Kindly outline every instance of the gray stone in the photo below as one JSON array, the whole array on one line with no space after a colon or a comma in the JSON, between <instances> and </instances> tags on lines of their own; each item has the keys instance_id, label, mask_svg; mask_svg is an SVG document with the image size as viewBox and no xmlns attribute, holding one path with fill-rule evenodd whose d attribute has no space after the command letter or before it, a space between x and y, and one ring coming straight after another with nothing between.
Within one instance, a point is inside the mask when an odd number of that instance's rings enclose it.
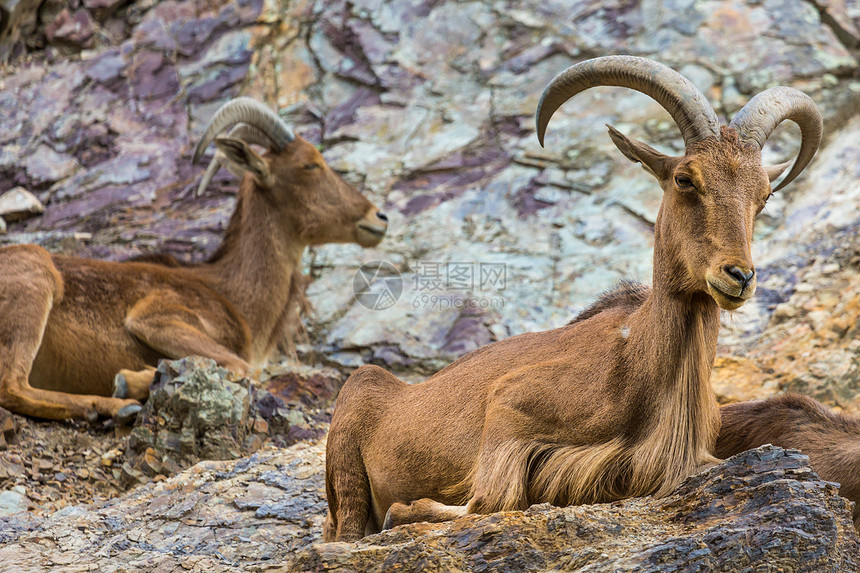
<instances>
[{"instance_id":1,"label":"gray stone","mask_svg":"<svg viewBox=\"0 0 860 573\"><path fill-rule=\"evenodd\" d=\"M268 448L250 457L228 462L201 462L175 477L140 486L118 499L99 501L93 506L71 506L43 518L27 512L0 519L0 561L8 570L53 571L62 566L110 572L129 570L188 571L218 573L228 571L259 571L286 560L300 549L319 539L326 509L323 477L324 443L299 443L287 449ZM49 540L43 546L36 539ZM265 508L257 517L258 508Z\"/></svg>"},{"instance_id":2,"label":"gray stone","mask_svg":"<svg viewBox=\"0 0 860 573\"><path fill-rule=\"evenodd\" d=\"M22 187L16 187L0 196L0 214L7 220L11 222L18 221L43 213L45 208L37 197Z\"/></svg>"},{"instance_id":3,"label":"gray stone","mask_svg":"<svg viewBox=\"0 0 860 573\"><path fill-rule=\"evenodd\" d=\"M328 414L323 409L330 407L346 377L333 370L273 365L265 369L262 383L235 375L216 365L213 360L199 357L190 357L174 361L161 361L156 372L149 398L138 415L130 434L123 471L128 482L145 482L157 475L171 475L202 460L230 460L252 453L268 442L284 447L302 440L317 439L323 436L327 427Z\"/></svg>"},{"instance_id":4,"label":"gray stone","mask_svg":"<svg viewBox=\"0 0 860 573\"><path fill-rule=\"evenodd\" d=\"M233 376L209 359L193 357L176 361L164 361L159 365L149 398L137 418L130 437L126 473L137 478L137 472L150 477L167 471L164 466L187 467L201 459L233 459L242 455L242 446L253 422L250 416L251 392L248 380Z\"/></svg>"},{"instance_id":5,"label":"gray stone","mask_svg":"<svg viewBox=\"0 0 860 573\"><path fill-rule=\"evenodd\" d=\"M10 516L27 510L30 504L23 487L17 486L9 490L0 491L0 517Z\"/></svg>"},{"instance_id":6,"label":"gray stone","mask_svg":"<svg viewBox=\"0 0 860 573\"><path fill-rule=\"evenodd\" d=\"M23 166L31 180L38 184L51 183L65 178L73 174L79 166L75 158L58 152L47 145L41 143L34 151L26 155L23 160Z\"/></svg>"}]
</instances>

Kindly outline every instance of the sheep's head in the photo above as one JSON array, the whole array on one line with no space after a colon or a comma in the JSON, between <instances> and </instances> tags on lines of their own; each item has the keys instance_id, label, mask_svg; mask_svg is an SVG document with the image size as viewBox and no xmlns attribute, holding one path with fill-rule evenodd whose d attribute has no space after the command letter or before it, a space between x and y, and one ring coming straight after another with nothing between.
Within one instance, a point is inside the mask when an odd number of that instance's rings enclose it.
<instances>
[{"instance_id":1,"label":"sheep's head","mask_svg":"<svg viewBox=\"0 0 860 573\"><path fill-rule=\"evenodd\" d=\"M306 245L353 241L364 247L376 246L387 231L387 217L355 188L347 183L329 167L316 147L297 135L273 112L258 102L249 98L237 98L223 105L209 123L195 151L194 161L198 160L206 146L214 140L218 151L200 183L198 194L204 189L221 163L237 175L253 178L255 191L264 195L294 236ZM268 150L261 155L251 148L252 143ZM218 136L230 125L234 126L227 136Z\"/></svg>"},{"instance_id":2,"label":"sheep's head","mask_svg":"<svg viewBox=\"0 0 860 573\"><path fill-rule=\"evenodd\" d=\"M706 292L724 309L733 311L753 296L756 287L755 270L750 251L755 216L761 211L771 193L785 186L805 168L815 153L820 142L822 129L821 118L812 100L802 92L786 87L771 88L752 99L736 116L728 127L721 127L717 116L702 93L680 74L655 61L629 56L608 56L577 64L558 75L545 90L537 111L538 137L542 145L547 125L553 113L566 101L583 90L600 85L629 87L652 97L670 113L680 128L686 144L684 156L668 156L607 126L612 140L625 157L639 164L660 182L664 195L655 226L655 286L658 273L662 284L677 293ZM797 160L783 181L772 191L771 184L790 165L764 166L761 160L761 148L775 127L788 118L801 127L802 143Z\"/></svg>"}]
</instances>

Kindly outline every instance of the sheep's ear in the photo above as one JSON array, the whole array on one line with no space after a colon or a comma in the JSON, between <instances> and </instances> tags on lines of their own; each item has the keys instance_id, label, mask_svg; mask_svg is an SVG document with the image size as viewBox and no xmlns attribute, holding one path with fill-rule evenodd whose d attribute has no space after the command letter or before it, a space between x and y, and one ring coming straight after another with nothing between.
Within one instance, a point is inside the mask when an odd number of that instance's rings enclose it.
<instances>
[{"instance_id":1,"label":"sheep's ear","mask_svg":"<svg viewBox=\"0 0 860 573\"><path fill-rule=\"evenodd\" d=\"M228 137L219 136L215 140L215 145L222 155L222 161L228 162L227 168L236 174L236 170L251 173L259 183L265 184L269 181L270 173L268 162L251 149L249 145L242 140Z\"/></svg>"},{"instance_id":2,"label":"sheep's ear","mask_svg":"<svg viewBox=\"0 0 860 573\"><path fill-rule=\"evenodd\" d=\"M610 125L606 125L611 139L616 146L629 161L640 163L644 169L659 180L668 178L672 171L676 158L663 154L646 144L627 137Z\"/></svg>"},{"instance_id":3,"label":"sheep's ear","mask_svg":"<svg viewBox=\"0 0 860 573\"><path fill-rule=\"evenodd\" d=\"M765 166L765 170L768 176L770 183L774 181L792 164L792 160L781 164Z\"/></svg>"}]
</instances>

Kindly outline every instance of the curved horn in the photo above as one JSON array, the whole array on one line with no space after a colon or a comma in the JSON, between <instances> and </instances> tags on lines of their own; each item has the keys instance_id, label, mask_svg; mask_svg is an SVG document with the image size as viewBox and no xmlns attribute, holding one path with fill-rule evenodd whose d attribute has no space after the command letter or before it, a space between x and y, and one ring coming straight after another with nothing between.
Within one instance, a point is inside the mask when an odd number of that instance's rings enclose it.
<instances>
[{"instance_id":1,"label":"curved horn","mask_svg":"<svg viewBox=\"0 0 860 573\"><path fill-rule=\"evenodd\" d=\"M205 149L219 133L227 127L236 123L241 122L254 126L267 135L271 142L270 147L279 151L288 143L294 140L295 136L290 128L271 110L259 102L247 97L240 97L233 99L222 105L209 122L194 152L193 162L197 162Z\"/></svg>"},{"instance_id":2,"label":"curved horn","mask_svg":"<svg viewBox=\"0 0 860 573\"><path fill-rule=\"evenodd\" d=\"M254 144L266 147L270 147L273 143L266 133L250 124L244 123L239 123L230 130L229 136L240 139L250 144ZM216 152L203 175L194 196L199 197L202 195L221 165L221 158L220 153Z\"/></svg>"},{"instance_id":3,"label":"curved horn","mask_svg":"<svg viewBox=\"0 0 860 573\"><path fill-rule=\"evenodd\" d=\"M246 143L258 145L262 147L270 147L274 142L270 136L260 129L245 122L236 124L227 135L245 141Z\"/></svg>"},{"instance_id":4,"label":"curved horn","mask_svg":"<svg viewBox=\"0 0 860 573\"><path fill-rule=\"evenodd\" d=\"M753 97L734 117L729 126L737 130L742 141L756 144L761 149L777 125L786 120L794 121L801 129L801 147L794 165L779 185L775 188L774 192L784 187L800 174L815 154L822 139L823 125L821 116L813 100L806 94L796 89L785 87L772 87Z\"/></svg>"},{"instance_id":5,"label":"curved horn","mask_svg":"<svg viewBox=\"0 0 860 573\"><path fill-rule=\"evenodd\" d=\"M668 111L680 129L686 145L711 136L719 137L720 124L715 112L706 98L691 82L678 73L664 65L648 59L632 56L607 56L588 60L572 66L559 74L551 81L542 94L536 115L537 134L539 141L543 147L545 130L554 112L571 97L589 88L599 86L612 86L627 87L648 95Z\"/></svg>"}]
</instances>

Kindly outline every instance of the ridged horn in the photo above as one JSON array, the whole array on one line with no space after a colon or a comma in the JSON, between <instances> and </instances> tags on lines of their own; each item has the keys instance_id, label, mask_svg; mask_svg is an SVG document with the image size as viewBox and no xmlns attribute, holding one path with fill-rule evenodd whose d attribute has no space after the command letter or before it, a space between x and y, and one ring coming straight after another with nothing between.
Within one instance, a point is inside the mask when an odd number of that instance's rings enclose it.
<instances>
[{"instance_id":1,"label":"ridged horn","mask_svg":"<svg viewBox=\"0 0 860 573\"><path fill-rule=\"evenodd\" d=\"M247 97L239 97L231 100L222 105L214 115L207 126L195 150L193 159L195 163L199 160L207 146L227 127L240 122L248 124L258 129L265 134L271 142L269 147L278 151L282 150L289 142L293 141L295 137L291 129L272 111L260 102Z\"/></svg>"},{"instance_id":2,"label":"ridged horn","mask_svg":"<svg viewBox=\"0 0 860 573\"><path fill-rule=\"evenodd\" d=\"M813 100L807 94L795 89L781 86L767 89L754 97L735 115L729 126L736 129L742 141L756 144L761 149L778 124L786 120L794 121L801 129L801 147L793 166L780 184L775 188L774 192L786 186L801 173L814 156L821 142L823 130L822 118Z\"/></svg>"},{"instance_id":3,"label":"ridged horn","mask_svg":"<svg viewBox=\"0 0 860 573\"><path fill-rule=\"evenodd\" d=\"M537 137L543 147L545 130L554 112L570 98L587 89L599 86L614 86L630 88L649 96L660 104L671 115L681 132L686 145L711 136L719 137L720 124L715 112L706 98L692 83L677 72L653 60L632 56L607 56L592 59L574 65L557 75L548 85L541 96L536 115Z\"/></svg>"},{"instance_id":4,"label":"ridged horn","mask_svg":"<svg viewBox=\"0 0 860 573\"><path fill-rule=\"evenodd\" d=\"M242 140L250 144L255 144L264 147L270 147L273 143L270 138L261 130L249 124L243 123L239 123L232 128L228 135ZM208 186L214 176L217 172L221 165L221 158L220 153L216 152L203 175L194 196L199 198Z\"/></svg>"}]
</instances>

